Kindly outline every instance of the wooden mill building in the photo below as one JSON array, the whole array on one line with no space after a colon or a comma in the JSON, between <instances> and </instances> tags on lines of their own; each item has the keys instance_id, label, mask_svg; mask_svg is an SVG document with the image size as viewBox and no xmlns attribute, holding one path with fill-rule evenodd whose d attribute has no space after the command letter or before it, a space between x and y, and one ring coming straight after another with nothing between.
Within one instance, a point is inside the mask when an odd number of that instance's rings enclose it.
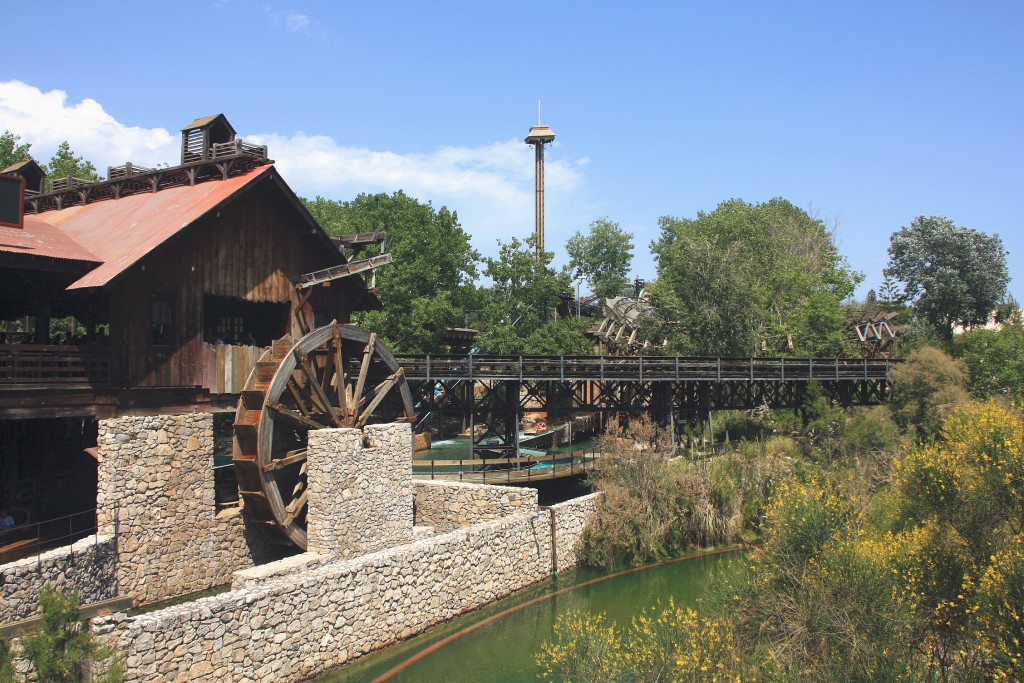
<instances>
[{"instance_id":1,"label":"wooden mill building","mask_svg":"<svg viewBox=\"0 0 1024 683\"><path fill-rule=\"evenodd\" d=\"M24 162L4 170L0 183L0 473L0 503L41 519L95 506L95 465L87 451L95 445L96 419L127 414L155 414L231 407L255 360L274 338L303 332L334 319L347 322L353 310L379 307L379 302L360 276L337 279L315 288L298 289L301 275L346 265L346 258L303 206L268 157L266 148L241 141L223 114L196 120L183 128L180 164L155 170L129 164L109 168L106 180L47 179L35 161Z\"/></svg>"}]
</instances>

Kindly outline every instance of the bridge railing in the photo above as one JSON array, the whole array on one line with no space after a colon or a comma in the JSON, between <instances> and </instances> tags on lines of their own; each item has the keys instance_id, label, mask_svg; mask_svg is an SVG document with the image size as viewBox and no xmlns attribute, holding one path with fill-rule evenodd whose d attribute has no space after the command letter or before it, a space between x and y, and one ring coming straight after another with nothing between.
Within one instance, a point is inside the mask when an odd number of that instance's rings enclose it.
<instances>
[{"instance_id":1,"label":"bridge railing","mask_svg":"<svg viewBox=\"0 0 1024 683\"><path fill-rule=\"evenodd\" d=\"M895 361L888 359L845 358L785 358L781 357L727 358L638 356L632 357L589 356L513 356L471 355L402 355L395 356L410 379L420 380L487 379L491 380L566 381L580 380L645 382L650 381L713 381L717 382L840 381L885 380Z\"/></svg>"},{"instance_id":2,"label":"bridge railing","mask_svg":"<svg viewBox=\"0 0 1024 683\"><path fill-rule=\"evenodd\" d=\"M600 457L600 452L594 448L566 453L554 453L542 456L501 458L445 460L413 460L413 477L419 479L467 481L485 483L520 483L579 475L591 471Z\"/></svg>"}]
</instances>

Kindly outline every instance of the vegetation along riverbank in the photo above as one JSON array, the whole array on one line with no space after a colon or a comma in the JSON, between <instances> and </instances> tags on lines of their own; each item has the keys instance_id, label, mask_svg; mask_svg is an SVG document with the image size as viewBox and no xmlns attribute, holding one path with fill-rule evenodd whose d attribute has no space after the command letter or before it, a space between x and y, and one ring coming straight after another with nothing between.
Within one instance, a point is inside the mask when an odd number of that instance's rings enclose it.
<instances>
[{"instance_id":1,"label":"vegetation along riverbank","mask_svg":"<svg viewBox=\"0 0 1024 683\"><path fill-rule=\"evenodd\" d=\"M587 562L604 565L642 563L702 543L748 538L758 540L746 569L712 585L699 612L668 602L656 604L630 623L613 623L599 612L576 612L562 617L536 657L548 681L1014 681L1024 677L1024 411L1018 401L1020 356L1008 361L1007 346L1019 352L1020 328L1010 323L1001 330L973 330L948 347L959 359L934 346L918 343L893 375L893 394L887 406L844 411L810 397L802 416L766 414L733 418L717 428L749 439L727 454L700 460L671 456L652 427L642 422L603 467L597 481L606 494L602 510L587 536Z\"/></svg>"}]
</instances>

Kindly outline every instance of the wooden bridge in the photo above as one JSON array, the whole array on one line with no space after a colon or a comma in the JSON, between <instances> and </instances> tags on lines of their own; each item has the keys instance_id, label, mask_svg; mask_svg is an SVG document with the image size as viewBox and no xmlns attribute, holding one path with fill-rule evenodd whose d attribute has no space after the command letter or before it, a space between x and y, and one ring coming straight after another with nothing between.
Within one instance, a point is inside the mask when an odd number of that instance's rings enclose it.
<instances>
[{"instance_id":1,"label":"wooden bridge","mask_svg":"<svg viewBox=\"0 0 1024 683\"><path fill-rule=\"evenodd\" d=\"M473 454L514 457L518 454L519 424L524 412L543 411L553 415L598 414L602 425L609 415L648 413L673 430L678 422L710 421L713 410L755 409L759 407L800 409L812 382L819 384L826 396L843 405L869 405L883 402L888 391L888 373L897 361L889 359L849 358L718 358L646 356L624 357L594 356L504 356L500 355L396 355L416 398L417 428L423 430L429 425L443 437L446 431L467 431L474 436Z\"/></svg>"},{"instance_id":2,"label":"wooden bridge","mask_svg":"<svg viewBox=\"0 0 1024 683\"><path fill-rule=\"evenodd\" d=\"M629 357L607 356L559 356L429 355L395 355L409 380L470 380L563 381L678 382L692 381L713 382L805 382L812 381L853 383L875 380L885 381L894 362L889 359L847 358L722 358L641 356Z\"/></svg>"}]
</instances>

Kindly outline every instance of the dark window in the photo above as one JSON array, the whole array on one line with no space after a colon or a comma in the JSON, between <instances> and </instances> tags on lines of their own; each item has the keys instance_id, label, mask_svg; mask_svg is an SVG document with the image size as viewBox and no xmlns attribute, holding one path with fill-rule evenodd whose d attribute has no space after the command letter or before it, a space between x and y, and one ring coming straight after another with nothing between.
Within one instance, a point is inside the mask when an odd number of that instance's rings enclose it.
<instances>
[{"instance_id":1,"label":"dark window","mask_svg":"<svg viewBox=\"0 0 1024 683\"><path fill-rule=\"evenodd\" d=\"M314 310L314 320L313 327L316 328L323 327L329 324L332 320L331 316L326 313L319 310Z\"/></svg>"},{"instance_id":2,"label":"dark window","mask_svg":"<svg viewBox=\"0 0 1024 683\"><path fill-rule=\"evenodd\" d=\"M228 344L254 346L269 346L273 340L282 337L287 331L289 303L251 302L236 298L212 295L204 295L204 341L211 344Z\"/></svg>"},{"instance_id":3,"label":"dark window","mask_svg":"<svg viewBox=\"0 0 1024 683\"><path fill-rule=\"evenodd\" d=\"M168 346L175 344L174 323L174 295L154 294L152 298L151 315L151 327L152 341L155 346Z\"/></svg>"}]
</instances>

